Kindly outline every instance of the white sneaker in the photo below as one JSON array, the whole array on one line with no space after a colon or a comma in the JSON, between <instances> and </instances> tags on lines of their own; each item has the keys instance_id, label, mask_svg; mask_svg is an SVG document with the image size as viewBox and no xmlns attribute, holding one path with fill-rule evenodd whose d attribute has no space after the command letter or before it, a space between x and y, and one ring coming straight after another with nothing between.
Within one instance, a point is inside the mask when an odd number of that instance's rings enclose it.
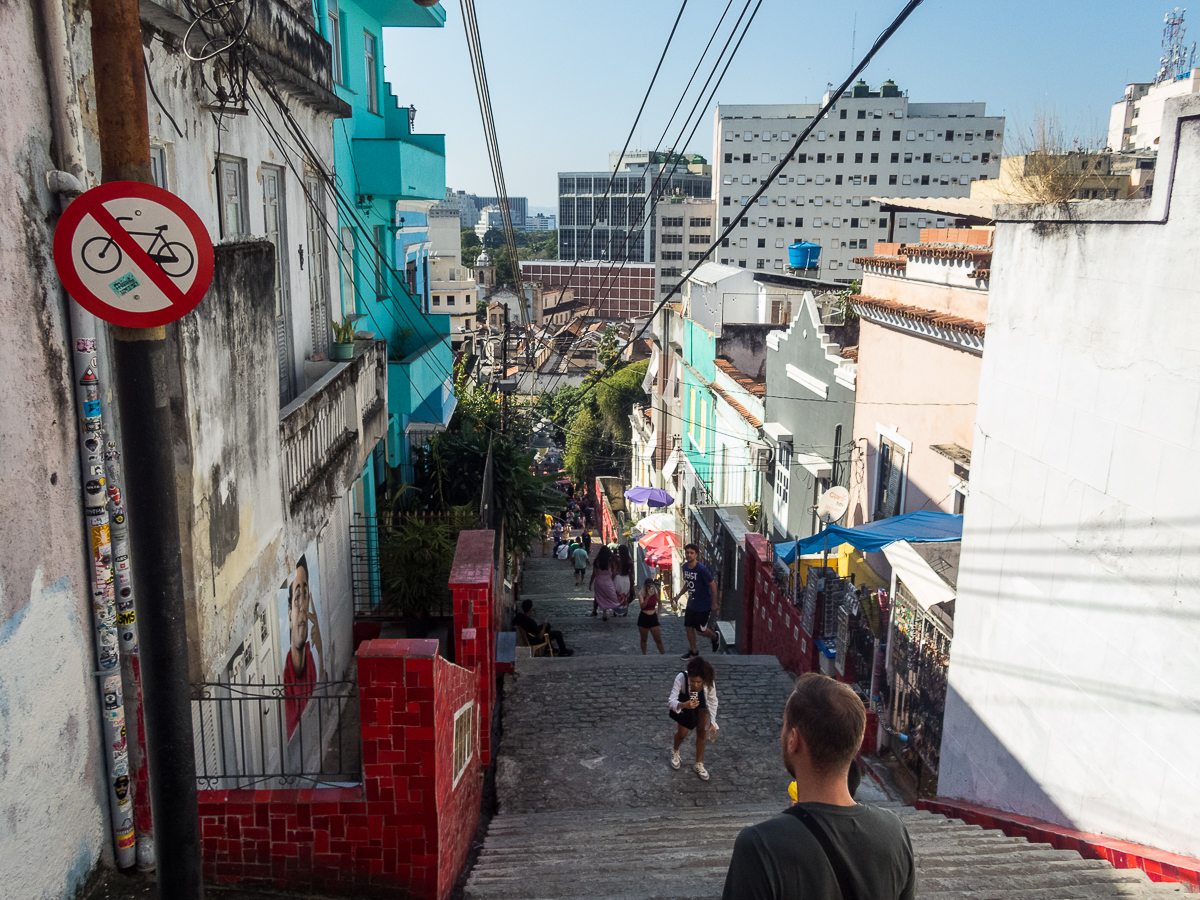
<instances>
[{"instance_id":1,"label":"white sneaker","mask_svg":"<svg viewBox=\"0 0 1200 900\"><path fill-rule=\"evenodd\" d=\"M709 780L709 775L703 763L697 762L694 766L694 770L700 779L705 781Z\"/></svg>"},{"instance_id":2,"label":"white sneaker","mask_svg":"<svg viewBox=\"0 0 1200 900\"><path fill-rule=\"evenodd\" d=\"M681 763L681 759L678 751L673 751L671 761L671 767L676 770L680 769Z\"/></svg>"}]
</instances>

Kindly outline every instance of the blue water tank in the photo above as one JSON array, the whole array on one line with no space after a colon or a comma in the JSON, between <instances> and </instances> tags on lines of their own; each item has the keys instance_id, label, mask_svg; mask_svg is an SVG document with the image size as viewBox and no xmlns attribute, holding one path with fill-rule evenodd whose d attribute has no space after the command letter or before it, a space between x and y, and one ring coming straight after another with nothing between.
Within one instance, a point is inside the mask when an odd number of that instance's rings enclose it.
<instances>
[{"instance_id":1,"label":"blue water tank","mask_svg":"<svg viewBox=\"0 0 1200 900\"><path fill-rule=\"evenodd\" d=\"M819 258L821 249L819 245L805 241L789 245L788 251L789 257L789 264L791 268L802 269L816 268L819 264Z\"/></svg>"}]
</instances>

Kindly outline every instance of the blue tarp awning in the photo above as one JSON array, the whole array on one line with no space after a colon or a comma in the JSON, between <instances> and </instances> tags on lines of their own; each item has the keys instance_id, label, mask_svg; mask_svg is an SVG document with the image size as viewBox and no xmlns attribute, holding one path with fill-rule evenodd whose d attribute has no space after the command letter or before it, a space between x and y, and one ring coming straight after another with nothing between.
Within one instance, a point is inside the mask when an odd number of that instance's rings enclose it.
<instances>
[{"instance_id":1,"label":"blue tarp awning","mask_svg":"<svg viewBox=\"0 0 1200 900\"><path fill-rule=\"evenodd\" d=\"M775 544L776 556L788 565L794 560L798 551L800 555L820 553L827 548L834 553L841 544L847 543L864 552L877 552L896 541L924 542L960 541L962 537L963 516L933 511L918 511L850 528L839 526L830 526L824 531L799 541Z\"/></svg>"}]
</instances>

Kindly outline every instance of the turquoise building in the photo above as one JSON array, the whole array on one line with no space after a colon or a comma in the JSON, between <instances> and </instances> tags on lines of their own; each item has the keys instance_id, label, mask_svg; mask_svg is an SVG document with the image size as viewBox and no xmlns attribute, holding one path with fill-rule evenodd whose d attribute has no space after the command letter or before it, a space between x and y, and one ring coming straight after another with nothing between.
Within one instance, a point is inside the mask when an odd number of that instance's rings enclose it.
<instances>
[{"instance_id":1,"label":"turquoise building","mask_svg":"<svg viewBox=\"0 0 1200 900\"><path fill-rule=\"evenodd\" d=\"M452 366L447 318L427 316L428 243L425 209L445 196L445 136L414 133L415 109L401 104L384 77L383 36L385 28L443 28L446 15L440 4L425 8L410 0L314 0L314 14L322 34L333 46L333 70L336 94L351 106L352 116L334 123L335 167L343 198L339 206L336 300L339 296L342 316L360 315L356 328L386 339L389 353L387 465L409 463L409 447L414 431L430 431L447 422L453 409L453 394L449 388ZM383 453L377 454L376 482L382 477Z\"/></svg>"},{"instance_id":2,"label":"turquoise building","mask_svg":"<svg viewBox=\"0 0 1200 900\"><path fill-rule=\"evenodd\" d=\"M428 316L428 243L426 209L445 196L445 137L414 132L416 109L401 104L384 76L383 36L385 28L442 28L447 15L441 5L421 6L412 0L314 0L314 14L319 30L333 48L333 78L337 95L351 106L352 116L334 123L334 163L339 190L336 282L332 293L334 314L344 316L358 316L355 330L371 332L388 342L388 437L375 450L354 490L355 531L369 560L377 560L374 527L377 488L385 482L385 467L401 466L402 475L411 462L411 447L424 443L430 433L447 425L454 407L448 316ZM373 595L378 591L378 565L371 564Z\"/></svg>"}]
</instances>

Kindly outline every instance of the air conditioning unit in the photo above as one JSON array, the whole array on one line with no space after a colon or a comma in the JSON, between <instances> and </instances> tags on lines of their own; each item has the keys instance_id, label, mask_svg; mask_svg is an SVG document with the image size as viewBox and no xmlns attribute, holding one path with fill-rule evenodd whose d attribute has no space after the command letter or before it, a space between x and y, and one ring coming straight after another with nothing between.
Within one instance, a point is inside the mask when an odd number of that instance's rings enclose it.
<instances>
[{"instance_id":1,"label":"air conditioning unit","mask_svg":"<svg viewBox=\"0 0 1200 900\"><path fill-rule=\"evenodd\" d=\"M756 445L752 449L754 471L759 472L770 472L773 462L773 452L771 448L763 445Z\"/></svg>"}]
</instances>

